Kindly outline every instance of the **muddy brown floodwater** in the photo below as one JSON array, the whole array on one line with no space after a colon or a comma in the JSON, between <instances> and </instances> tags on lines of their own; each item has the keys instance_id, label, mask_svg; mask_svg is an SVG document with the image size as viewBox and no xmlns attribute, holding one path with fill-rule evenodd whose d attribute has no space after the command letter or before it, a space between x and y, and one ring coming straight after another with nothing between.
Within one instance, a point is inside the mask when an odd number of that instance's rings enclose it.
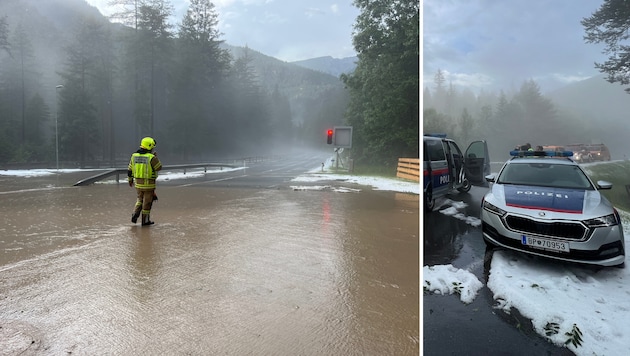
<instances>
[{"instance_id":1,"label":"muddy brown floodwater","mask_svg":"<svg viewBox=\"0 0 630 356\"><path fill-rule=\"evenodd\" d=\"M0 355L307 355L417 355L419 351L419 216L417 196L365 189L358 193L281 189L229 189L168 186L158 187L159 202L155 202L152 217L156 225L144 228L129 221L135 193L125 184L98 184L86 187L71 187L52 178L0 178Z\"/></svg>"}]
</instances>

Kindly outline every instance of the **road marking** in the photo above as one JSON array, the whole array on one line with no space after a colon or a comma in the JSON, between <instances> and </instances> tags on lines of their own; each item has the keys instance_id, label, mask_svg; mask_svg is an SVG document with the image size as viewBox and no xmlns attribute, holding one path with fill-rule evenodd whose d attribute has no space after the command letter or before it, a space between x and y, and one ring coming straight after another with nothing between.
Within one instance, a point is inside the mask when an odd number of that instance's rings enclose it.
<instances>
[{"instance_id":1,"label":"road marking","mask_svg":"<svg viewBox=\"0 0 630 356\"><path fill-rule=\"evenodd\" d=\"M237 178L246 177L249 175L242 175L238 176L228 177L224 178L207 181L192 183L181 185L177 186L180 187L186 187L201 184L216 182L224 181L233 179Z\"/></svg>"},{"instance_id":2,"label":"road marking","mask_svg":"<svg viewBox=\"0 0 630 356\"><path fill-rule=\"evenodd\" d=\"M60 189L69 188L71 187L47 187L45 188L39 188L27 189L23 189L19 190L11 191L0 192L0 195L17 193L32 192L44 191Z\"/></svg>"}]
</instances>

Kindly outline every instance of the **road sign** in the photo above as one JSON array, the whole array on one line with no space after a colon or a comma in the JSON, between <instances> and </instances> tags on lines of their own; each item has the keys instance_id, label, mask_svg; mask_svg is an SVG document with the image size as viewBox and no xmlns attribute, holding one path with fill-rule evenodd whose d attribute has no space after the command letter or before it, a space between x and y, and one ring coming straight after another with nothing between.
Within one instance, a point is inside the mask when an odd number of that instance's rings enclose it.
<instances>
[{"instance_id":1,"label":"road sign","mask_svg":"<svg viewBox=\"0 0 630 356\"><path fill-rule=\"evenodd\" d=\"M333 141L334 147L341 148L352 148L352 126L336 126L334 128Z\"/></svg>"}]
</instances>

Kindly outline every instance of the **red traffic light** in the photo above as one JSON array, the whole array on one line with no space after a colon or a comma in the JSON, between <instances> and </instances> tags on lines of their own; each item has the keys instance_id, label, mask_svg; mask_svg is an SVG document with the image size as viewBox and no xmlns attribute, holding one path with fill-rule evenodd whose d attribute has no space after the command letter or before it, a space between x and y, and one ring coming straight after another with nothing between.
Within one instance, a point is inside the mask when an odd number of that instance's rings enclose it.
<instances>
[{"instance_id":1,"label":"red traffic light","mask_svg":"<svg viewBox=\"0 0 630 356\"><path fill-rule=\"evenodd\" d=\"M332 144L333 132L332 128L331 130L330 128L327 132L327 144Z\"/></svg>"}]
</instances>

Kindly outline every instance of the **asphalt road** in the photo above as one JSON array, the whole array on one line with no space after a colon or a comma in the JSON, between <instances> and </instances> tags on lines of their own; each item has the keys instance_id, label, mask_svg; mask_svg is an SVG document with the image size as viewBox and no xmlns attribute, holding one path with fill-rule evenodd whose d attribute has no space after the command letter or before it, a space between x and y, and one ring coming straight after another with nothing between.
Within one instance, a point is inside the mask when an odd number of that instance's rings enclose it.
<instances>
[{"instance_id":1,"label":"asphalt road","mask_svg":"<svg viewBox=\"0 0 630 356\"><path fill-rule=\"evenodd\" d=\"M481 200L488 188L473 187L469 193L454 193L446 198L438 201L434 211L423 215L423 254L422 265L426 266L451 264L455 267L467 270L474 274L484 285L473 302L467 305L461 302L456 295L445 296L423 293L423 350L426 355L573 355L572 351L551 344L532 330L530 320L521 316L516 309L509 314L493 307L494 303L492 291L485 287L489 273L492 252L486 250L482 237L481 226L475 226L455 217L442 214L439 210L450 207L449 200L467 203L466 207L459 210L466 216L479 218ZM444 204L440 209L439 204Z\"/></svg>"},{"instance_id":2,"label":"asphalt road","mask_svg":"<svg viewBox=\"0 0 630 356\"><path fill-rule=\"evenodd\" d=\"M284 158L279 158L257 162L243 162L243 169L209 174L203 177L180 180L169 181L159 180L159 186L199 186L225 188L266 189L270 189L284 187L289 183L291 179L304 173L319 167L331 154L318 152L317 154L309 153L301 154Z\"/></svg>"},{"instance_id":3,"label":"asphalt road","mask_svg":"<svg viewBox=\"0 0 630 356\"><path fill-rule=\"evenodd\" d=\"M39 177L0 177L0 355L418 355L420 347L419 292L419 197L371 189L341 181L302 183L296 185L356 187L343 194L332 189L292 189L292 178L319 166L328 155L306 155L248 165L247 169L158 182L158 197L151 215L156 224L146 228L129 222L136 192L125 183L113 181L75 188L72 184L95 173L86 171Z\"/></svg>"}]
</instances>

